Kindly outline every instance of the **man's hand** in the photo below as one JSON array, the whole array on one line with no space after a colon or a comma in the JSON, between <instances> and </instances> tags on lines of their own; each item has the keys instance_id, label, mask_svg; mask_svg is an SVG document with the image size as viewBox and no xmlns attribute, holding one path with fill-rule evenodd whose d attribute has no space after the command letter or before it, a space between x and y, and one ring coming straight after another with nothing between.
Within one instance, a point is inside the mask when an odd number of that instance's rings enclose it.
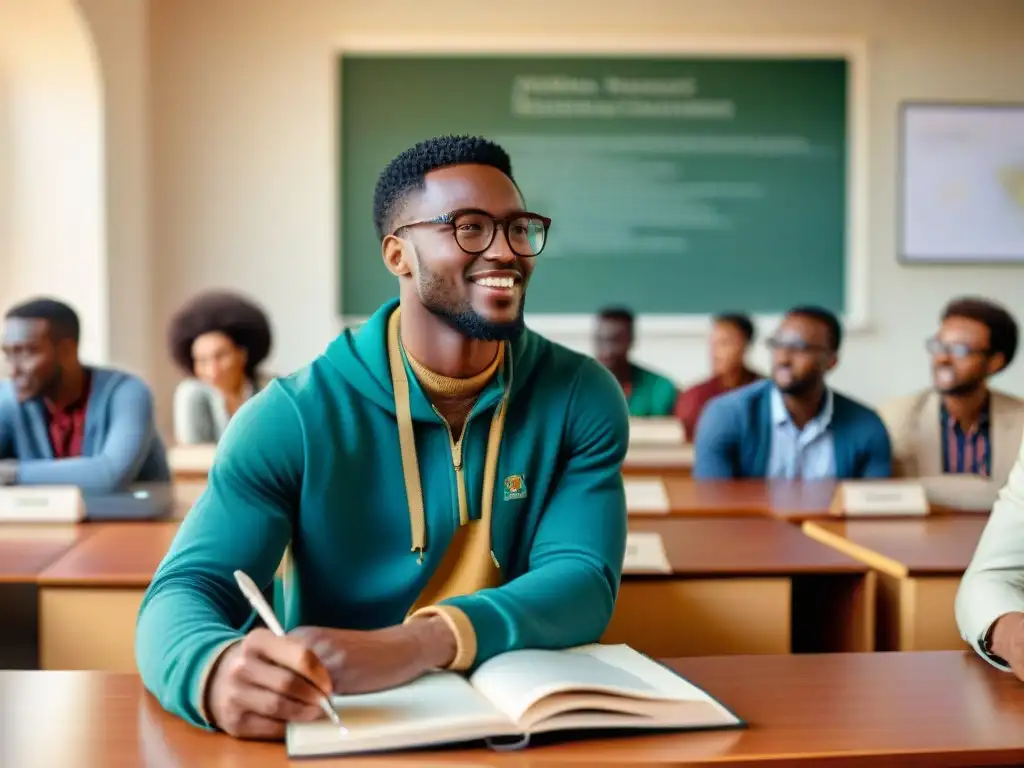
<instances>
[{"instance_id":1,"label":"man's hand","mask_svg":"<svg viewBox=\"0 0 1024 768\"><path fill-rule=\"evenodd\" d=\"M212 672L207 690L207 708L215 726L235 737L257 739L282 739L287 721L314 721L324 716L318 699L331 691L330 676L313 652L297 639L277 636L266 629L256 629L223 653Z\"/></svg>"},{"instance_id":2,"label":"man's hand","mask_svg":"<svg viewBox=\"0 0 1024 768\"><path fill-rule=\"evenodd\" d=\"M994 654L1007 662L1018 679L1024 681L1024 613L1009 613L1000 617L993 626L990 647Z\"/></svg>"},{"instance_id":3,"label":"man's hand","mask_svg":"<svg viewBox=\"0 0 1024 768\"><path fill-rule=\"evenodd\" d=\"M346 694L364 693L395 687L415 679L431 669L446 666L454 659L456 650L455 637L442 618L428 617L411 621L405 624L372 631L343 630L315 627L301 627L290 633L289 637L300 641L319 658L330 674L335 692Z\"/></svg>"}]
</instances>

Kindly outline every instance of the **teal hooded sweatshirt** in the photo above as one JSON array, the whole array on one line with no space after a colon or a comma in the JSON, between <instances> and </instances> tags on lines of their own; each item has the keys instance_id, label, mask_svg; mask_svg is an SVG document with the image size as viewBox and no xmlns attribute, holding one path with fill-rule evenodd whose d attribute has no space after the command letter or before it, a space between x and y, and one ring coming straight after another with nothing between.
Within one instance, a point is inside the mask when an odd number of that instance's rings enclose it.
<instances>
[{"instance_id":1,"label":"teal hooded sweatshirt","mask_svg":"<svg viewBox=\"0 0 1024 768\"><path fill-rule=\"evenodd\" d=\"M359 331L345 330L315 361L288 377L277 379L238 410L220 441L206 490L186 517L143 599L136 627L136 659L143 682L167 710L198 726L211 727L204 709L206 679L217 656L251 626L254 615L232 578L236 568L245 571L268 593L284 554L289 551L285 630L301 625L370 630L402 623L435 572L460 525L458 490L448 430L405 362L425 513L425 549L414 552L387 346L387 320L399 302L385 303ZM557 648L598 641L611 617L619 586L626 542L626 508L621 468L628 445L628 412L621 386L598 362L526 330L510 346L511 362L484 388L463 429L462 466L470 519L479 519L485 455L492 415L511 380L494 486L490 546L500 578L497 586L441 600L470 622L475 639L471 668L502 652L526 647Z\"/></svg>"}]
</instances>

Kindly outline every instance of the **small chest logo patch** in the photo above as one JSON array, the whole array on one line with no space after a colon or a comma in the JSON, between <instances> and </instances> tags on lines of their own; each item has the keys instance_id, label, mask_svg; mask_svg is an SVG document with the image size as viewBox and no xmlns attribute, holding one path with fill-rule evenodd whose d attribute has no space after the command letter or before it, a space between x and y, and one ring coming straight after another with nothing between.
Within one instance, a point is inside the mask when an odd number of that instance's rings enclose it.
<instances>
[{"instance_id":1,"label":"small chest logo patch","mask_svg":"<svg viewBox=\"0 0 1024 768\"><path fill-rule=\"evenodd\" d=\"M504 500L507 501L521 499L527 497L527 488L523 476L518 474L508 476L504 481Z\"/></svg>"}]
</instances>

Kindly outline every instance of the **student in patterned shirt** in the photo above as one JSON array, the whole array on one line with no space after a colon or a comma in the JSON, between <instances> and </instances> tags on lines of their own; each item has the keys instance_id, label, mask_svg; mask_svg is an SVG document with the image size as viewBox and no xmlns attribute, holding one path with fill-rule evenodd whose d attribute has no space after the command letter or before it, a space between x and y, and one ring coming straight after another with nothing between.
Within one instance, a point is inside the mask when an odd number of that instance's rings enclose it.
<instances>
[{"instance_id":1,"label":"student in patterned shirt","mask_svg":"<svg viewBox=\"0 0 1024 768\"><path fill-rule=\"evenodd\" d=\"M892 438L896 473L902 476L929 477L941 475L974 475L991 479L995 488L1006 482L1020 446L1024 427L1024 400L989 388L989 379L1006 369L1014 359L1018 341L1018 325L1007 310L992 301L971 297L956 299L945 306L938 331L925 344L931 359L933 388L899 398L883 407L880 412Z\"/></svg>"}]
</instances>

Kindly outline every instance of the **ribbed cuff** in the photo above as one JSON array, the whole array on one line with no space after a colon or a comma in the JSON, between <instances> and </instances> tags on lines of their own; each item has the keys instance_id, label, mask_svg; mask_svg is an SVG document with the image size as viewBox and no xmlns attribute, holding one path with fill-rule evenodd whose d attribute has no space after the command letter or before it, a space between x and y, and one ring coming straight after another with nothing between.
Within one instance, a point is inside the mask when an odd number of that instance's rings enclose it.
<instances>
[{"instance_id":1,"label":"ribbed cuff","mask_svg":"<svg viewBox=\"0 0 1024 768\"><path fill-rule=\"evenodd\" d=\"M477 642L475 630L469 618L461 609L448 605L424 606L407 617L406 622L419 618L434 616L441 618L452 632L456 640L456 656L447 668L456 671L464 671L471 667L477 655Z\"/></svg>"}]
</instances>

